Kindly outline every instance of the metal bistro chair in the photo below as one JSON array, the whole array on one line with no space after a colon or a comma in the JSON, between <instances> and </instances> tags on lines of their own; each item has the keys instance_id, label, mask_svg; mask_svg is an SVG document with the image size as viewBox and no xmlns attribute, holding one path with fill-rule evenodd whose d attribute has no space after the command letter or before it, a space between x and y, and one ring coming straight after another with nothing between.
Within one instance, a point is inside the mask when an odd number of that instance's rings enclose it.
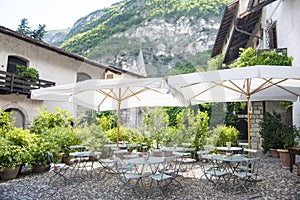
<instances>
[{"instance_id":1,"label":"metal bistro chair","mask_svg":"<svg viewBox=\"0 0 300 200\"><path fill-rule=\"evenodd\" d=\"M173 154L179 156L178 161L179 162L181 162L181 172L184 172L191 171L193 175L194 178L195 176L193 169L195 161L197 160L192 157L192 156L196 149L195 147L191 147L189 148L183 148L183 151L181 152L173 152Z\"/></svg>"},{"instance_id":2,"label":"metal bistro chair","mask_svg":"<svg viewBox=\"0 0 300 200\"><path fill-rule=\"evenodd\" d=\"M232 174L234 177L234 183L236 182L238 183L234 185L234 189L239 188L237 187L242 187L249 197L248 190L249 192L249 188L248 188L250 184L255 185L253 184L257 181L258 173L259 175L259 170L261 166L261 158L259 157L255 157L257 158L250 158L247 163L246 168L247 166L246 170L238 171L237 171Z\"/></svg>"},{"instance_id":3,"label":"metal bistro chair","mask_svg":"<svg viewBox=\"0 0 300 200\"><path fill-rule=\"evenodd\" d=\"M223 180L223 184L225 184L226 186L227 181L225 177L230 173L224 169L223 163L218 155L211 155L209 156L208 156L206 161L203 160L205 159L201 159L200 164L201 169L204 170L205 178L206 176L207 182L208 182L213 184L215 188L219 187L222 183L221 181ZM204 164L204 163L208 161L208 163Z\"/></svg>"},{"instance_id":4,"label":"metal bistro chair","mask_svg":"<svg viewBox=\"0 0 300 200\"><path fill-rule=\"evenodd\" d=\"M175 176L172 175L174 174L168 173L169 168L171 168L172 164L173 163L177 161L177 156L174 156L170 157L165 157L164 160L163 164L161 165L162 167L159 171L159 173L153 174L149 176L151 180L151 184L150 182L151 188L154 181L157 184L153 188L150 195L151 195L151 197L155 190L157 190L162 194L160 195L165 196L166 189L172 184L175 179ZM172 192L174 191L174 187L173 187ZM173 186L175 185L171 185Z\"/></svg>"},{"instance_id":5,"label":"metal bistro chair","mask_svg":"<svg viewBox=\"0 0 300 200\"><path fill-rule=\"evenodd\" d=\"M140 196L138 192L139 191L138 188L139 183L141 183L142 189L144 188L142 180L142 175L135 172L137 171L132 168L131 166L129 169L127 164L123 165L121 160L120 159L117 163L116 161L116 169L121 185L119 186L118 197L121 197L119 198L123 199L122 195L126 195L131 196L131 194L126 192L133 192L134 195L139 196ZM121 192L124 188L125 192ZM142 191L143 194L146 191ZM123 198L127 199L126 197Z\"/></svg>"},{"instance_id":6,"label":"metal bistro chair","mask_svg":"<svg viewBox=\"0 0 300 200\"><path fill-rule=\"evenodd\" d=\"M209 154L211 152L208 150L200 150L202 151L197 151L198 156L199 160L200 169L202 174L201 174L199 178L201 180L204 176L208 181L210 180L209 175L209 174L205 173L210 170L213 166L209 161L208 159L203 156L205 156Z\"/></svg>"},{"instance_id":7,"label":"metal bistro chair","mask_svg":"<svg viewBox=\"0 0 300 200\"><path fill-rule=\"evenodd\" d=\"M248 153L251 153L251 157L253 158L257 157L257 151L256 149L252 149L244 148L243 151L244 156L248 156ZM248 163L244 163L246 164L240 165L237 167L238 172L239 171L245 171L249 170L249 167L252 168L250 167L252 166L248 166Z\"/></svg>"},{"instance_id":8,"label":"metal bistro chair","mask_svg":"<svg viewBox=\"0 0 300 200\"><path fill-rule=\"evenodd\" d=\"M68 181L68 179L65 175L65 174L68 170L70 167L70 166L63 163L59 164L55 163L54 161L53 154L49 152L48 151L48 155L50 162L50 168L49 172L52 173L53 171L53 175L49 177L49 184L50 184L57 181L59 179L57 178L62 178L65 183L69 182Z\"/></svg>"},{"instance_id":9,"label":"metal bistro chair","mask_svg":"<svg viewBox=\"0 0 300 200\"><path fill-rule=\"evenodd\" d=\"M172 159L173 161L169 163L169 165L165 167L165 171L160 170L161 173L166 173L164 174L171 175L173 177L172 180L172 184L176 187L177 187L181 188L182 186L179 180L177 179L180 177L179 174L181 167L181 162L179 162L178 157L179 156L173 156L169 159Z\"/></svg>"}]
</instances>

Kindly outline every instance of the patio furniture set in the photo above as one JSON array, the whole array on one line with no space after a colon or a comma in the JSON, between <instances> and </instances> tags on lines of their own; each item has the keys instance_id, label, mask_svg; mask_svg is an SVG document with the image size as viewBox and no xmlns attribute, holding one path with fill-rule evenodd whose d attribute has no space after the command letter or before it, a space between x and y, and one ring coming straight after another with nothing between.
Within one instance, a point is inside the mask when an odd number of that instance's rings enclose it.
<instances>
[{"instance_id":1,"label":"patio furniture set","mask_svg":"<svg viewBox=\"0 0 300 200\"><path fill-rule=\"evenodd\" d=\"M226 152L225 154L216 154L209 150L202 150L197 152L199 159L199 163L202 174L199 180L204 179L208 183L212 184L217 190L221 189L226 192L226 191L235 192L242 192L240 191L246 192L249 198L248 190L250 186L252 186L256 183L259 172L261 165L261 158L256 156L256 149L251 149L239 147L216 147L216 149ZM253 157L249 157L250 154Z\"/></svg>"},{"instance_id":2,"label":"patio furniture set","mask_svg":"<svg viewBox=\"0 0 300 200\"><path fill-rule=\"evenodd\" d=\"M65 164L54 164L51 153L49 156L51 159L51 171L54 175L49 178L49 183L55 183L59 178L67 183L77 180L83 181L87 178L90 179L105 180L107 174L115 174L119 179L118 190L118 195L129 194L139 197L153 197L161 195L173 194L178 187L182 187L180 178L184 172L191 171L194 177L200 175L194 173L193 169L200 166L201 173L200 180L204 180L213 185L215 189L222 189L226 191L230 190L239 191L236 189L241 188L247 193L249 184L254 184L258 174L260 157L248 158L241 147L218 147L215 149L226 152L233 152L230 154L210 154L211 150L203 150L196 152L196 148L186 147L167 147L153 150L146 154L141 154L133 153L125 149L117 149L112 145L108 145L111 149L112 153L110 157L102 157L100 152L85 151L83 147L79 149L83 151L71 153L74 157L74 163L71 167ZM199 162L196 166L197 160L191 156L193 152L198 154ZM90 161L89 156L95 156L99 159Z\"/></svg>"}]
</instances>

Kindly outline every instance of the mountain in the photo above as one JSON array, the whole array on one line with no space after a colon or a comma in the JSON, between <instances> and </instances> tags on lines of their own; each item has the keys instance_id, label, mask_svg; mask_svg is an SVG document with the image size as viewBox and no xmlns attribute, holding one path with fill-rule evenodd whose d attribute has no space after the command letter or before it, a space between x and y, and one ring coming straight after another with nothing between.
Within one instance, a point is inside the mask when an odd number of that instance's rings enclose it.
<instances>
[{"instance_id":1,"label":"mountain","mask_svg":"<svg viewBox=\"0 0 300 200\"><path fill-rule=\"evenodd\" d=\"M51 43L69 51L79 54L101 63L118 67L128 67L125 69L132 70L137 66L138 55L143 55L143 59L148 77L156 77L185 72L192 72L196 70L206 70L207 66L207 61L210 57L210 53L219 27L225 5L231 0L127 0L115 4L110 7L94 11L94 12L77 20L72 28L66 33L57 32L52 38Z\"/></svg>"}]
</instances>

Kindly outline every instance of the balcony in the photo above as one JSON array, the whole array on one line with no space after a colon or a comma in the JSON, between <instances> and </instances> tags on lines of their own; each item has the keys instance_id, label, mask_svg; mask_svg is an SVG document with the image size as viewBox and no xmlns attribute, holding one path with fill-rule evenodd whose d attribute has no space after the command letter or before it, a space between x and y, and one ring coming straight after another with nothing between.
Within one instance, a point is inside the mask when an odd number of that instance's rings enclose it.
<instances>
[{"instance_id":1,"label":"balcony","mask_svg":"<svg viewBox=\"0 0 300 200\"><path fill-rule=\"evenodd\" d=\"M28 95L30 94L30 90L35 89L44 88L48 87L55 86L55 82L48 81L40 79L35 79L22 77L15 74L3 71L0 71L0 94L19 94Z\"/></svg>"}]
</instances>

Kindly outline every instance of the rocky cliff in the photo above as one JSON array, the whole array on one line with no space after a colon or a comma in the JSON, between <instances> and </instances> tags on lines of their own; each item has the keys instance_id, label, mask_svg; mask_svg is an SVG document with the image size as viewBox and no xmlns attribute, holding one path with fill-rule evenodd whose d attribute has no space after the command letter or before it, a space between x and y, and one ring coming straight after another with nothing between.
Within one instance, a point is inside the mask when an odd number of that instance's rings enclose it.
<instances>
[{"instance_id":1,"label":"rocky cliff","mask_svg":"<svg viewBox=\"0 0 300 200\"><path fill-rule=\"evenodd\" d=\"M224 6L228 1L224 0L208 1L201 0L197 1L193 0L186 1L172 0L168 1L148 0L130 0L126 1L122 1L108 8L98 10L78 20L67 34L62 35L60 47L65 49L82 55L101 63L131 70L137 66L138 56L141 50L148 77L160 76L164 76L173 70L174 75L174 66L182 65L188 63L188 66L192 66L198 70L206 70L206 63L210 56L210 51L214 43L215 39L220 23ZM55 45L59 45L59 41L55 40ZM62 33L56 33L55 38Z\"/></svg>"}]
</instances>

